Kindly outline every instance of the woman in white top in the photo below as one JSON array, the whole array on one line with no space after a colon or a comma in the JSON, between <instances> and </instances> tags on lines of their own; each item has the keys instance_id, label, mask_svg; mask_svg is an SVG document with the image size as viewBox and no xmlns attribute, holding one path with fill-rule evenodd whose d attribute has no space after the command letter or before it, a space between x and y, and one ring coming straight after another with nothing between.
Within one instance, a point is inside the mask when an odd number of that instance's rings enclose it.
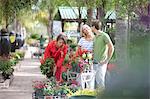
<instances>
[{"instance_id":1,"label":"woman in white top","mask_svg":"<svg viewBox=\"0 0 150 99\"><path fill-rule=\"evenodd\" d=\"M87 26L86 24L82 26L81 29L81 33L83 37L79 40L78 45L78 50L86 50L90 52L93 52L93 41L94 35L91 29L88 25Z\"/></svg>"},{"instance_id":2,"label":"woman in white top","mask_svg":"<svg viewBox=\"0 0 150 99\"><path fill-rule=\"evenodd\" d=\"M91 29L88 25L86 25L86 24L81 27L81 32L83 37L79 40L78 45L78 51L77 52L80 57L82 54L82 52L86 51L89 52L93 52L93 41L94 35ZM91 88L93 89L94 87L94 80L93 77L91 81L87 83L90 87ZM81 82L84 82L80 79L82 79L82 77L77 80L79 81L82 86L82 88L84 88L84 84L81 84ZM80 62L82 63L83 62L82 59L82 57ZM81 73L81 76L85 74L83 73ZM91 66L90 68L92 69L94 67Z\"/></svg>"}]
</instances>

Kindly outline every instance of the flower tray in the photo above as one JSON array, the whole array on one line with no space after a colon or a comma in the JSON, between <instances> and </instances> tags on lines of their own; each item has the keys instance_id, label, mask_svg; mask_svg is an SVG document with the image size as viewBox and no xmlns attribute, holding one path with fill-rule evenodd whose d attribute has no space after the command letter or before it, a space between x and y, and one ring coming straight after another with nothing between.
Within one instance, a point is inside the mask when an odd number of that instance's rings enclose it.
<instances>
[{"instance_id":1,"label":"flower tray","mask_svg":"<svg viewBox=\"0 0 150 99\"><path fill-rule=\"evenodd\" d=\"M32 93L32 99L68 99L68 97L66 96L35 96L35 93Z\"/></svg>"}]
</instances>

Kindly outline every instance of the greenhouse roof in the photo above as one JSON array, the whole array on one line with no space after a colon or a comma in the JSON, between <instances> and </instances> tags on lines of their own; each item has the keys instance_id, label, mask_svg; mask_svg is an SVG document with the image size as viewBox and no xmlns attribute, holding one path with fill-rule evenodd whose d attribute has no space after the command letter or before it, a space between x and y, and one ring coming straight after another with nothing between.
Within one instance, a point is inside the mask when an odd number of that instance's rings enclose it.
<instances>
[{"instance_id":1,"label":"greenhouse roof","mask_svg":"<svg viewBox=\"0 0 150 99\"><path fill-rule=\"evenodd\" d=\"M78 7L59 7L59 11L60 13L61 19L78 19L79 17L79 12ZM105 19L116 19L116 15L115 11L108 11L106 14ZM82 7L80 8L81 12L81 19L87 19L87 8L86 7ZM96 19L96 15L97 13L96 8L93 12L93 18Z\"/></svg>"},{"instance_id":2,"label":"greenhouse roof","mask_svg":"<svg viewBox=\"0 0 150 99\"><path fill-rule=\"evenodd\" d=\"M78 7L59 7L60 14L62 19L78 19L79 17L79 12ZM81 9L81 19L87 19L87 9L88 8L84 7L79 8ZM96 18L96 13L94 13L93 15L93 19L94 18ZM94 17L94 16L95 16L95 17Z\"/></svg>"}]
</instances>

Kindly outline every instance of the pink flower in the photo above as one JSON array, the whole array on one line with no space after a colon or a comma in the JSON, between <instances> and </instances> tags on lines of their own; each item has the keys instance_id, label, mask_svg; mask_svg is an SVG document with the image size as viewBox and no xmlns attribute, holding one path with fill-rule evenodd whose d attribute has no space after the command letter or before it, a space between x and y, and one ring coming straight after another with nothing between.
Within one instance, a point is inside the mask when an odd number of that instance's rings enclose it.
<instances>
[{"instance_id":1,"label":"pink flower","mask_svg":"<svg viewBox=\"0 0 150 99\"><path fill-rule=\"evenodd\" d=\"M35 89L41 89L46 88L46 86L44 82L38 81L33 81L33 83L32 87Z\"/></svg>"},{"instance_id":2,"label":"pink flower","mask_svg":"<svg viewBox=\"0 0 150 99\"><path fill-rule=\"evenodd\" d=\"M78 82L74 80L71 81L73 82L71 82L73 86L77 86L78 84Z\"/></svg>"}]
</instances>

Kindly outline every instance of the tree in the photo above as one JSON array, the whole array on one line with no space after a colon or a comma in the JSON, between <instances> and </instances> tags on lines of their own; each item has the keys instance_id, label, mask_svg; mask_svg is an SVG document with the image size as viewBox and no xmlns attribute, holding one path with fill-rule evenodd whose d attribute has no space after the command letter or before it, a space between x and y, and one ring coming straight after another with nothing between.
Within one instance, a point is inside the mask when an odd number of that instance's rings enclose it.
<instances>
[{"instance_id":1,"label":"tree","mask_svg":"<svg viewBox=\"0 0 150 99\"><path fill-rule=\"evenodd\" d=\"M52 28L53 24L53 21L54 17L56 14L58 10L58 6L60 6L64 4L64 1L62 0L42 0L40 5L40 9L43 10L48 13L48 19L47 17L48 21L46 24L47 26L47 31L49 35L49 39L51 40L53 35L52 36L53 31L52 30L53 26Z\"/></svg>"},{"instance_id":2,"label":"tree","mask_svg":"<svg viewBox=\"0 0 150 99\"><path fill-rule=\"evenodd\" d=\"M32 4L34 4L38 1L36 0L0 0L1 11L2 15L2 19L5 20L5 28L8 28L8 25L12 23L14 20L15 19L16 19L17 14L23 9L31 9Z\"/></svg>"},{"instance_id":3,"label":"tree","mask_svg":"<svg viewBox=\"0 0 150 99\"><path fill-rule=\"evenodd\" d=\"M5 27L7 28L9 24L10 22L11 24L12 19L11 15L12 16L14 12L13 9L13 5L12 7L13 3L13 2L9 0L2 0L0 1L1 3L0 2L1 7L2 19L5 20Z\"/></svg>"}]
</instances>

